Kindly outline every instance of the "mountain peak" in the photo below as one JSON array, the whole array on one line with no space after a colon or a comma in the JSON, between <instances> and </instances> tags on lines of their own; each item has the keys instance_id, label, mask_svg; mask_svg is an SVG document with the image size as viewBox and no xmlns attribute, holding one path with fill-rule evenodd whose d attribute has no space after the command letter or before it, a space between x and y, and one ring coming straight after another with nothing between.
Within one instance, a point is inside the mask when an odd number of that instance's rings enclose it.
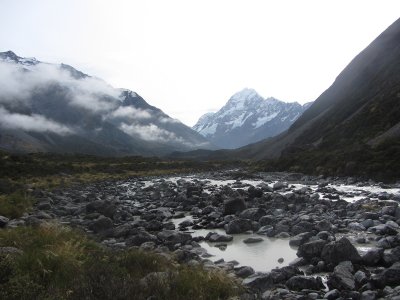
<instances>
[{"instance_id":1,"label":"mountain peak","mask_svg":"<svg viewBox=\"0 0 400 300\"><path fill-rule=\"evenodd\" d=\"M8 62L12 62L20 64L29 66L30 65L35 65L39 63L34 57L30 58L26 58L20 57L10 50L9 50L5 52L0 52L0 60L2 60Z\"/></svg>"},{"instance_id":2,"label":"mountain peak","mask_svg":"<svg viewBox=\"0 0 400 300\"><path fill-rule=\"evenodd\" d=\"M214 144L222 148L236 148L247 144L256 142L262 139L276 135L287 129L304 111L306 108L297 103L286 103L275 98L271 97L265 99L258 94L254 89L246 88L234 94L222 108L216 113L206 114L201 117L193 128L201 134L206 137Z\"/></svg>"},{"instance_id":3,"label":"mountain peak","mask_svg":"<svg viewBox=\"0 0 400 300\"><path fill-rule=\"evenodd\" d=\"M256 90L249 88L244 88L244 89L236 93L232 96L228 102L239 102L237 101L243 102L250 99L255 98L261 98L261 97L257 92Z\"/></svg>"}]
</instances>

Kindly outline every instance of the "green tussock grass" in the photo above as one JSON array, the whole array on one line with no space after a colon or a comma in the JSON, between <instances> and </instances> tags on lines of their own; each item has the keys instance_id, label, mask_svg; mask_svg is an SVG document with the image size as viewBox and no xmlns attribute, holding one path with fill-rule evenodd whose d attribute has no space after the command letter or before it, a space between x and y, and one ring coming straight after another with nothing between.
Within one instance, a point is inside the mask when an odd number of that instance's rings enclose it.
<instances>
[{"instance_id":1,"label":"green tussock grass","mask_svg":"<svg viewBox=\"0 0 400 300\"><path fill-rule=\"evenodd\" d=\"M31 208L34 202L33 198L25 193L21 192L15 192L8 195L0 195L0 215L5 216L9 218L16 218L20 217L27 211Z\"/></svg>"},{"instance_id":2,"label":"green tussock grass","mask_svg":"<svg viewBox=\"0 0 400 300\"><path fill-rule=\"evenodd\" d=\"M25 227L0 230L0 247L15 247L23 251L22 254L0 254L0 299L148 299L151 295L158 299L227 299L240 293L241 289L235 282L220 271L208 272L199 267L192 267L181 265L158 254L139 250L113 251L105 249L77 231L55 224L45 224L37 228Z\"/></svg>"}]
</instances>

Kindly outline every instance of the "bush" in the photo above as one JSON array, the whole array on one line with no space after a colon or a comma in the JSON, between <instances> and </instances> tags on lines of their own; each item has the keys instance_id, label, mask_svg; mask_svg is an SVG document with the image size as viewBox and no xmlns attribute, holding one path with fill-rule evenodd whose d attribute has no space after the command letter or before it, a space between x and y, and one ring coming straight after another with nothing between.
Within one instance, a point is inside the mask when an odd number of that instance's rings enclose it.
<instances>
[{"instance_id":1,"label":"bush","mask_svg":"<svg viewBox=\"0 0 400 300\"><path fill-rule=\"evenodd\" d=\"M26 211L32 207L33 203L33 198L29 196L22 192L14 192L13 194L0 196L0 214L9 218L17 218L22 216Z\"/></svg>"}]
</instances>

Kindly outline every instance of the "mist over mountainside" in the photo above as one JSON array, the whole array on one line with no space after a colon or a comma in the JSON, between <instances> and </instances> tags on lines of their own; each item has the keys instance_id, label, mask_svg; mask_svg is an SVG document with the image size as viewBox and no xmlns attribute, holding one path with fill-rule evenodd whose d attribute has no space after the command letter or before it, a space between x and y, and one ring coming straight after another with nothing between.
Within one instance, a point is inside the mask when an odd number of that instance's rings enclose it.
<instances>
[{"instance_id":1,"label":"mist over mountainside","mask_svg":"<svg viewBox=\"0 0 400 300\"><path fill-rule=\"evenodd\" d=\"M266 99L262 98L255 90L246 88L232 96L226 104L217 112L203 115L192 128L204 136L215 145L221 148L230 149L237 148L270 137L275 136L288 129L293 122L299 118L302 114L312 103L308 103L303 106L296 102L292 103L287 103L271 97Z\"/></svg>"},{"instance_id":2,"label":"mist over mountainside","mask_svg":"<svg viewBox=\"0 0 400 300\"><path fill-rule=\"evenodd\" d=\"M33 58L23 58L10 51L0 53L0 148L12 151L31 152L48 152L81 153L103 155L161 155L178 150L182 151L201 148L210 148L211 146L205 138L179 121L170 117L157 108L150 105L135 92L125 89L115 89L102 80L85 74L66 64L52 64L41 62Z\"/></svg>"}]
</instances>

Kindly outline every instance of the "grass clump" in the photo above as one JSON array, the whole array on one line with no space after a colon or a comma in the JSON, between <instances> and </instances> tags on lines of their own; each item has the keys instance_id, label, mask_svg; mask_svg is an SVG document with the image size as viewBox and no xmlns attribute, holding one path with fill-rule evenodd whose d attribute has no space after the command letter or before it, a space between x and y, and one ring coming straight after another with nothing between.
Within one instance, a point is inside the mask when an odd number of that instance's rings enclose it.
<instances>
[{"instance_id":1,"label":"grass clump","mask_svg":"<svg viewBox=\"0 0 400 300\"><path fill-rule=\"evenodd\" d=\"M55 224L45 224L36 228L26 227L0 230L0 247L14 247L23 251L20 253L0 254L0 299L147 299L151 297L155 299L226 299L239 293L240 289L236 283L220 271L209 272L199 267L192 267L181 265L158 254L133 249L124 251L113 251L105 249L78 232Z\"/></svg>"},{"instance_id":2,"label":"grass clump","mask_svg":"<svg viewBox=\"0 0 400 300\"><path fill-rule=\"evenodd\" d=\"M34 201L32 197L27 195L27 194L20 191L7 195L0 195L0 215L10 218L17 218L21 217L24 213L32 207Z\"/></svg>"}]
</instances>

